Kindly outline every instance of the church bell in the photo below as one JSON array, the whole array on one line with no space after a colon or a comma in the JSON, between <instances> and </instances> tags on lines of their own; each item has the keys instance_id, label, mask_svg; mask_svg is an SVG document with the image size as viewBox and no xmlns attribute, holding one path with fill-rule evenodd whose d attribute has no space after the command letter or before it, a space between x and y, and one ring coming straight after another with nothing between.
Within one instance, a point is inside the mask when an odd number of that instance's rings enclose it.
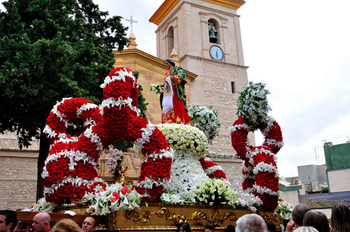
<instances>
[{"instance_id":1,"label":"church bell","mask_svg":"<svg viewBox=\"0 0 350 232\"><path fill-rule=\"evenodd\" d=\"M212 43L216 43L218 39L217 39L215 31L212 29L210 30L209 31L209 41Z\"/></svg>"}]
</instances>

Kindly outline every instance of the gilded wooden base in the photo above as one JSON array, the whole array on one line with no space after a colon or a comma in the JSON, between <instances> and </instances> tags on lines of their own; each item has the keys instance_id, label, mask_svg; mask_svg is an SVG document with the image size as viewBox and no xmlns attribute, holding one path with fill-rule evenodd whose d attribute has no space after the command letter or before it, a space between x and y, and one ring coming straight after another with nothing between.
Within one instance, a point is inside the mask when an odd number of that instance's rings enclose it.
<instances>
[{"instance_id":1,"label":"gilded wooden base","mask_svg":"<svg viewBox=\"0 0 350 232\"><path fill-rule=\"evenodd\" d=\"M251 212L247 210L233 210L232 207L228 207L189 205L152 204L149 204L148 207L142 206L140 210L133 210L131 211L121 210L114 212L109 215L109 229L115 231L115 230L122 231L175 231L178 225L184 222L186 222L190 224L192 230L203 230L205 224L209 221L214 223L216 227L215 230L224 230L228 225L232 225L236 226L236 222L238 218L246 214L250 214ZM284 224L281 217L270 212L256 212L260 215L268 222L276 225L278 232L280 229L280 224Z\"/></svg>"}]
</instances>

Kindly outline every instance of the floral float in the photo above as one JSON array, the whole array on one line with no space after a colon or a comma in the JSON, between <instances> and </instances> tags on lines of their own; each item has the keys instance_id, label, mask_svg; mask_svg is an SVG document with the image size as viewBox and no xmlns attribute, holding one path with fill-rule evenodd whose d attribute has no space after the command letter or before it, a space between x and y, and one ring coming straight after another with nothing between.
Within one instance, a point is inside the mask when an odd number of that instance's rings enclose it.
<instances>
[{"instance_id":1,"label":"floral float","mask_svg":"<svg viewBox=\"0 0 350 232\"><path fill-rule=\"evenodd\" d=\"M64 99L55 105L47 119L47 125L44 130L52 146L45 163L45 167L42 175L44 179L44 193L47 202L62 203L68 199L74 201L81 199L87 193L94 192L99 188L106 188L105 182L97 176L97 171L96 167L99 155L103 148L118 140L126 140L134 143L145 157L141 167L141 174L137 183L133 188L142 195L147 191L148 195L144 200L150 202L157 202L165 189L164 185L169 181L173 152L166 141L164 136L160 130L143 118L138 117L137 99L138 95L138 84L131 70L124 68L116 68L111 71L102 84L103 92L103 100L100 107L96 106L92 102L78 98L72 98ZM66 131L69 120L78 118L83 119L85 130L79 137L70 136Z\"/></svg>"},{"instance_id":2,"label":"floral float","mask_svg":"<svg viewBox=\"0 0 350 232\"><path fill-rule=\"evenodd\" d=\"M212 110L212 107L207 107L193 106L188 109L188 114L191 121L191 125L198 128L202 131L203 131L207 138L209 143L211 144L214 139L218 134L219 129L221 125L218 119L218 114L216 111Z\"/></svg>"},{"instance_id":3,"label":"floral float","mask_svg":"<svg viewBox=\"0 0 350 232\"><path fill-rule=\"evenodd\" d=\"M238 118L229 129L232 141L232 145L240 158L244 160L242 173L244 177L242 184L244 190L251 192L262 200L263 204L262 208L266 211L274 211L278 204L279 189L278 185L279 181L279 176L276 163L276 154L283 145L282 133L279 124L272 118L267 115L269 110L266 96L270 93L264 87L261 83L254 84L250 82L240 94L238 101L238 110L237 112ZM248 138L248 133L259 129L265 137L264 143L260 146L253 147Z\"/></svg>"}]
</instances>

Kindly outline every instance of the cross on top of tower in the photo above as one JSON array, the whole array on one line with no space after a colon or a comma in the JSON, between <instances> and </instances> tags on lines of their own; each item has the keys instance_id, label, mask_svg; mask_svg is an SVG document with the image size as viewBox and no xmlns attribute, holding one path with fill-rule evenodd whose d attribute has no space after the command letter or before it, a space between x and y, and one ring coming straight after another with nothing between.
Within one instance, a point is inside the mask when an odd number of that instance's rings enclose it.
<instances>
[{"instance_id":1,"label":"cross on top of tower","mask_svg":"<svg viewBox=\"0 0 350 232\"><path fill-rule=\"evenodd\" d=\"M130 25L131 33L133 33L133 23L137 23L137 21L134 21L132 18L132 16L130 16L130 19L125 19L125 20L130 22Z\"/></svg>"}]
</instances>

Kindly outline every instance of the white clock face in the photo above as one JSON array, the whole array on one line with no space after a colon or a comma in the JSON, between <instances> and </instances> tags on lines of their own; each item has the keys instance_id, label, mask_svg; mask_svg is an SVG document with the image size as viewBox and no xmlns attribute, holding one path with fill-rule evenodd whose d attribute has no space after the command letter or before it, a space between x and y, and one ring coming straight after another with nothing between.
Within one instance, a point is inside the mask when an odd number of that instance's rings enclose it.
<instances>
[{"instance_id":1,"label":"white clock face","mask_svg":"<svg viewBox=\"0 0 350 232\"><path fill-rule=\"evenodd\" d=\"M212 58L216 60L222 60L224 56L224 54L222 50L219 46L215 45L211 46L211 47L209 51Z\"/></svg>"}]
</instances>

